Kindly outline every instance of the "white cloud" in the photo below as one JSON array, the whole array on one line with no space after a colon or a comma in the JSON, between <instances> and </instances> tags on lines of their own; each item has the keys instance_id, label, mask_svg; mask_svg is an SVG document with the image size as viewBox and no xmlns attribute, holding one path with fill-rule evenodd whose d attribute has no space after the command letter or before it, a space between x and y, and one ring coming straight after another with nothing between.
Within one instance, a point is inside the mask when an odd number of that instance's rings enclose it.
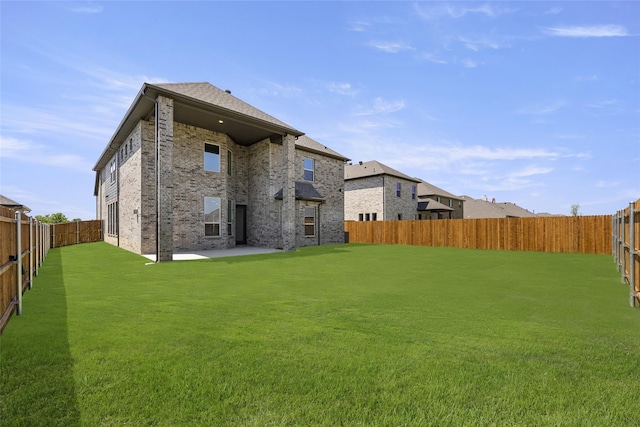
<instances>
[{"instance_id":1,"label":"white cloud","mask_svg":"<svg viewBox=\"0 0 640 427\"><path fill-rule=\"evenodd\" d=\"M449 62L448 61L439 56L434 53L429 53L425 52L418 55L417 54L417 58L421 60L425 60L438 64L446 64Z\"/></svg>"},{"instance_id":2,"label":"white cloud","mask_svg":"<svg viewBox=\"0 0 640 427\"><path fill-rule=\"evenodd\" d=\"M485 3L485 4L472 6L459 4L439 4L433 7L429 6L423 7L420 3L415 3L414 8L420 17L426 20L433 20L443 18L461 18L467 15L474 14L483 15L487 17L493 18L515 11L512 9L502 8L498 7L494 4Z\"/></svg>"},{"instance_id":3,"label":"white cloud","mask_svg":"<svg viewBox=\"0 0 640 427\"><path fill-rule=\"evenodd\" d=\"M510 47L510 44L503 42L498 41L495 37L491 38L487 36L483 36L475 38L465 37L461 36L457 39L469 49L474 51L478 51L485 48L498 49Z\"/></svg>"},{"instance_id":4,"label":"white cloud","mask_svg":"<svg viewBox=\"0 0 640 427\"><path fill-rule=\"evenodd\" d=\"M398 53L404 51L411 50L415 50L412 46L406 43L401 41L397 42L389 41L369 41L369 46L382 51L386 53Z\"/></svg>"},{"instance_id":5,"label":"white cloud","mask_svg":"<svg viewBox=\"0 0 640 427\"><path fill-rule=\"evenodd\" d=\"M475 68L479 65L478 64L477 62L467 58L461 61L461 64L466 68Z\"/></svg>"},{"instance_id":6,"label":"white cloud","mask_svg":"<svg viewBox=\"0 0 640 427\"><path fill-rule=\"evenodd\" d=\"M526 115L546 115L551 114L557 111L562 107L566 106L566 102L562 100L558 100L548 104L542 104L529 106L518 109L515 113Z\"/></svg>"},{"instance_id":7,"label":"white cloud","mask_svg":"<svg viewBox=\"0 0 640 427\"><path fill-rule=\"evenodd\" d=\"M578 38L601 37L613 37L628 36L630 35L624 26L618 25L595 25L593 26L572 26L546 27L542 28L543 33L553 36Z\"/></svg>"},{"instance_id":8,"label":"white cloud","mask_svg":"<svg viewBox=\"0 0 640 427\"><path fill-rule=\"evenodd\" d=\"M396 100L392 101L379 97L375 98L370 106L362 107L358 108L354 115L357 116L364 116L376 114L387 114L399 111L405 108L406 104L403 100Z\"/></svg>"},{"instance_id":9,"label":"white cloud","mask_svg":"<svg viewBox=\"0 0 640 427\"><path fill-rule=\"evenodd\" d=\"M82 157L75 154L69 154L61 152L52 152L47 146L33 143L29 140L0 136L0 154L2 158L10 158L29 163L58 167L86 173L91 171L93 165L88 161Z\"/></svg>"},{"instance_id":10,"label":"white cloud","mask_svg":"<svg viewBox=\"0 0 640 427\"><path fill-rule=\"evenodd\" d=\"M353 22L349 22L350 26L349 30L351 31L358 32L364 32L368 31L371 27L372 24L370 22L362 21L351 21Z\"/></svg>"},{"instance_id":11,"label":"white cloud","mask_svg":"<svg viewBox=\"0 0 640 427\"><path fill-rule=\"evenodd\" d=\"M91 14L100 13L103 11L103 7L100 5L93 5L90 4L86 5L78 5L69 7L68 9L70 12L84 14Z\"/></svg>"},{"instance_id":12,"label":"white cloud","mask_svg":"<svg viewBox=\"0 0 640 427\"><path fill-rule=\"evenodd\" d=\"M353 97L360 92L351 85L352 84L346 83L341 83L331 82L326 84L326 88L331 92L341 95Z\"/></svg>"},{"instance_id":13,"label":"white cloud","mask_svg":"<svg viewBox=\"0 0 640 427\"><path fill-rule=\"evenodd\" d=\"M563 9L562 7L554 7L550 9L549 8L546 12L545 10L545 14L550 15L555 15L560 13L564 10Z\"/></svg>"}]
</instances>

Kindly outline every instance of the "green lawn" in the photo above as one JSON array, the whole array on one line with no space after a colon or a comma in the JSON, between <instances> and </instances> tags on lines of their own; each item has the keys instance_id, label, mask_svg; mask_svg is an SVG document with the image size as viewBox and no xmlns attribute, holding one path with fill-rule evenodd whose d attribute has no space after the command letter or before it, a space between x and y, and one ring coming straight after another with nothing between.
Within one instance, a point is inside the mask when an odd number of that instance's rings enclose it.
<instances>
[{"instance_id":1,"label":"green lawn","mask_svg":"<svg viewBox=\"0 0 640 427\"><path fill-rule=\"evenodd\" d=\"M282 425L415 426L428 425L631 426L640 423L640 310L628 306L628 293L610 256L536 253L397 246L347 245L308 248L289 253L146 265L147 260L102 242L51 250L32 289L24 295L23 316L12 318L0 340L0 424L4 426L251 426Z\"/></svg>"}]
</instances>

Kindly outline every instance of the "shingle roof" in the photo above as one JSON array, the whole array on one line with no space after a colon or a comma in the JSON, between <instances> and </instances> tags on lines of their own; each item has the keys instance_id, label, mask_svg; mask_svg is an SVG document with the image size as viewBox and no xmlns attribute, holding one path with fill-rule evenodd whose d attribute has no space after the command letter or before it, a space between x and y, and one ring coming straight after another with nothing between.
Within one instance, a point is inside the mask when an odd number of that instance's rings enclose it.
<instances>
[{"instance_id":1,"label":"shingle roof","mask_svg":"<svg viewBox=\"0 0 640 427\"><path fill-rule=\"evenodd\" d=\"M207 82L199 82L195 83L170 83L152 84L148 86L155 86L164 90L185 96L235 112L279 126L292 129L294 128L268 114L233 96L230 92L224 91Z\"/></svg>"},{"instance_id":2,"label":"shingle roof","mask_svg":"<svg viewBox=\"0 0 640 427\"><path fill-rule=\"evenodd\" d=\"M495 218L518 217L532 217L537 216L523 208L519 207L513 203L507 202L494 203L479 199L474 199L467 196L461 196L464 201L464 214L465 218Z\"/></svg>"},{"instance_id":3,"label":"shingle roof","mask_svg":"<svg viewBox=\"0 0 640 427\"><path fill-rule=\"evenodd\" d=\"M317 190L311 183L303 181L295 181L295 199L300 200L304 200L321 201L325 199ZM280 189L275 195L275 199L282 200L283 198L283 189Z\"/></svg>"},{"instance_id":4,"label":"shingle roof","mask_svg":"<svg viewBox=\"0 0 640 427\"><path fill-rule=\"evenodd\" d=\"M312 139L305 135L301 135L295 142L297 147L307 151L314 152L329 156L345 161L350 160L338 152L337 152Z\"/></svg>"},{"instance_id":5,"label":"shingle roof","mask_svg":"<svg viewBox=\"0 0 640 427\"><path fill-rule=\"evenodd\" d=\"M452 199L461 200L461 198L438 187L425 181L418 179L419 181L417 188L417 193L419 198L426 196L430 196L432 195L439 196L443 196Z\"/></svg>"},{"instance_id":6,"label":"shingle roof","mask_svg":"<svg viewBox=\"0 0 640 427\"><path fill-rule=\"evenodd\" d=\"M428 198L418 202L417 210L420 211L453 211L454 209L436 201L430 198Z\"/></svg>"},{"instance_id":7,"label":"shingle roof","mask_svg":"<svg viewBox=\"0 0 640 427\"><path fill-rule=\"evenodd\" d=\"M388 175L414 182L420 182L418 179L410 177L400 172L377 161L373 160L372 161L362 162L357 164L345 166L345 174L344 178L345 180L362 178L367 177L381 175Z\"/></svg>"},{"instance_id":8,"label":"shingle roof","mask_svg":"<svg viewBox=\"0 0 640 427\"><path fill-rule=\"evenodd\" d=\"M7 197L2 195L0 195L0 206L3 206L18 210L23 210L28 212L32 210L30 208Z\"/></svg>"}]
</instances>

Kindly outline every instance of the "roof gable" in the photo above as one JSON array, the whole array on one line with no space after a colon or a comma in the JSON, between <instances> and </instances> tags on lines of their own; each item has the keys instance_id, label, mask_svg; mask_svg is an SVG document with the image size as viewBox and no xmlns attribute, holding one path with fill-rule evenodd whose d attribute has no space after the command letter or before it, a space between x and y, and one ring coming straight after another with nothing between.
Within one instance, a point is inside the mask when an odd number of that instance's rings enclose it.
<instances>
[{"instance_id":1,"label":"roof gable","mask_svg":"<svg viewBox=\"0 0 640 427\"><path fill-rule=\"evenodd\" d=\"M399 178L418 183L420 181L381 163L374 160L373 161L363 162L353 165L345 165L345 173L344 180L363 178L372 176L385 175L393 176Z\"/></svg>"}]
</instances>

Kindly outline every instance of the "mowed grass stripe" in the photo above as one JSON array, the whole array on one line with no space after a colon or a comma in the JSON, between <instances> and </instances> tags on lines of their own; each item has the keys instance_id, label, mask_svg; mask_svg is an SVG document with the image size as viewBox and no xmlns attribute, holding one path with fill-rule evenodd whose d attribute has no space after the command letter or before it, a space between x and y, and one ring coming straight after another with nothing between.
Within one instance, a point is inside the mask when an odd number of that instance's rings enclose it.
<instances>
[{"instance_id":1,"label":"mowed grass stripe","mask_svg":"<svg viewBox=\"0 0 640 427\"><path fill-rule=\"evenodd\" d=\"M640 312L627 306L627 293L609 256L534 253L397 246L343 245L307 248L290 253L145 265L146 259L100 242L52 250L24 303L24 316L12 319L1 340L2 422L11 425L522 425L633 425L637 420L635 396L640 395Z\"/></svg>"}]
</instances>

